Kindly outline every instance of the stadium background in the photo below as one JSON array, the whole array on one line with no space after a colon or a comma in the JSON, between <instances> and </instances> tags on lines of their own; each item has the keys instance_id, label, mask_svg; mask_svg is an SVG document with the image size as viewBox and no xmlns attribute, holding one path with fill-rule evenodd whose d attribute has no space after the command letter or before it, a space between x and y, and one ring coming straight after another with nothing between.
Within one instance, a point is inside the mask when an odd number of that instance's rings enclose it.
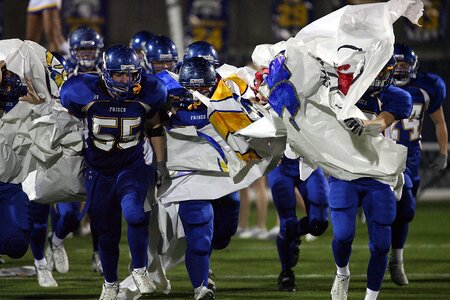
<instances>
[{"instance_id":1,"label":"stadium background","mask_svg":"<svg viewBox=\"0 0 450 300\"><path fill-rule=\"evenodd\" d=\"M251 54L255 46L262 43L274 43L285 37L287 33L294 34L303 26L346 4L353 4L359 2L375 2L368 0L193 0L126 0L63 0L61 12L65 34L80 24L91 24L105 36L106 46L117 44L127 44L134 33L141 30L147 30L157 34L163 34L171 37L177 44L181 56L184 47L191 41L199 38L206 39L221 50L222 61L238 66L249 63ZM409 21L403 18L395 23L396 41L406 43L416 49L420 62L420 70L433 72L441 76L450 88L450 44L448 40L450 1L445 0L430 0L426 2L423 27L410 34ZM437 199L450 198L450 172L443 172L437 177L430 177L426 167L437 154L437 147L433 125L430 118L426 115L423 131L424 149L422 163L423 184L433 187L420 195L425 199ZM0 38L25 38L26 12L28 0L0 0ZM173 27L171 31L168 13L170 9L180 9L180 27ZM448 127L450 124L450 103L446 100L444 111ZM192 19L195 24L188 22Z\"/></svg>"}]
</instances>

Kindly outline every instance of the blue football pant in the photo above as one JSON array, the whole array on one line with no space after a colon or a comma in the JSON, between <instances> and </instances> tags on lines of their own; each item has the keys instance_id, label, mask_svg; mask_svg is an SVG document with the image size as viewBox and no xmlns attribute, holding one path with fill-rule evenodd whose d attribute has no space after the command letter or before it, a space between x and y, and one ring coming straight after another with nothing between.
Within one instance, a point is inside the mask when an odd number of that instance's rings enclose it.
<instances>
[{"instance_id":1,"label":"blue football pant","mask_svg":"<svg viewBox=\"0 0 450 300\"><path fill-rule=\"evenodd\" d=\"M179 215L184 227L186 242L185 265L193 287L196 288L202 285L206 286L207 284L210 261L210 256L212 249L223 249L228 245L237 228L239 209L239 203L237 193L232 193L214 201L204 200L193 200L181 202L179 208Z\"/></svg>"},{"instance_id":2,"label":"blue football pant","mask_svg":"<svg viewBox=\"0 0 450 300\"><path fill-rule=\"evenodd\" d=\"M268 182L271 189L273 200L280 219L280 231L277 237L277 245L282 271L287 271L292 269L296 262L296 253L300 236L309 233L319 237L328 227L328 200L329 186L326 178L320 168L314 171L306 181L300 180L299 176L289 176L289 172L283 172L284 165L282 164L268 174ZM301 219L297 219L296 212L297 205L296 201L295 188L297 188L302 196L305 203L307 216Z\"/></svg>"},{"instance_id":3,"label":"blue football pant","mask_svg":"<svg viewBox=\"0 0 450 300\"><path fill-rule=\"evenodd\" d=\"M19 258L25 255L27 251L32 229L31 220L29 214L29 200L27 196L23 191L21 185L17 184L4 183L0 183L0 254L7 255L12 258Z\"/></svg>"},{"instance_id":4,"label":"blue football pant","mask_svg":"<svg viewBox=\"0 0 450 300\"><path fill-rule=\"evenodd\" d=\"M71 232L77 230L80 224L80 210L81 202L60 202L51 207L50 213L51 217L52 225L52 230L58 238L63 239Z\"/></svg>"},{"instance_id":5,"label":"blue football pant","mask_svg":"<svg viewBox=\"0 0 450 300\"><path fill-rule=\"evenodd\" d=\"M91 227L99 234L99 253L104 273L105 281L114 282L118 280L117 272L119 256L119 244L121 236L122 214L128 226L128 243L132 259L132 268L139 268L147 266L148 231L149 213L144 212L144 202L150 184L155 184L155 169L151 166L147 166L142 158L112 175L104 175L89 167L86 173L86 185L88 212L91 218Z\"/></svg>"},{"instance_id":6,"label":"blue football pant","mask_svg":"<svg viewBox=\"0 0 450 300\"><path fill-rule=\"evenodd\" d=\"M392 225L392 249L403 249L406 242L407 237L409 229L409 224L413 219L415 214L416 208L416 197L419 185L420 185L420 180L412 180L408 172L404 172L405 179L405 183L403 187L402 195L401 199L397 203L396 217L394 222Z\"/></svg>"},{"instance_id":7,"label":"blue football pant","mask_svg":"<svg viewBox=\"0 0 450 300\"><path fill-rule=\"evenodd\" d=\"M340 180L330 177L330 189L329 200L334 238L332 242L332 248L335 261L337 266L342 267L348 265L351 253L351 247L355 234L355 224L357 209L361 203L366 217L369 236L369 243L370 257L367 274L367 287L372 290L376 291L380 290L387 264L388 259L387 255L390 249L391 243L391 225L395 219L396 207L396 202L394 194L389 186L373 179L365 178L352 181L346 181Z\"/></svg>"},{"instance_id":8,"label":"blue football pant","mask_svg":"<svg viewBox=\"0 0 450 300\"><path fill-rule=\"evenodd\" d=\"M36 260L40 260L44 258L44 254L49 214L50 212L50 204L40 204L32 201L30 204L30 214L33 226L33 228L31 236L30 245L33 256Z\"/></svg>"}]
</instances>

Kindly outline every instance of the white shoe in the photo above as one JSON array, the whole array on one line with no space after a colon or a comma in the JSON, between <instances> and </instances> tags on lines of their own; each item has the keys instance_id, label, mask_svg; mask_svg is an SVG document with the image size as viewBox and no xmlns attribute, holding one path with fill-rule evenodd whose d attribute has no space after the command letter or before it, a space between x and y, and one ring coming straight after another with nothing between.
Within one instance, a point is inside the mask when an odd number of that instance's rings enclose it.
<instances>
[{"instance_id":1,"label":"white shoe","mask_svg":"<svg viewBox=\"0 0 450 300\"><path fill-rule=\"evenodd\" d=\"M48 268L52 271L54 267L60 273L67 273L69 270L69 263L67 254L64 247L64 243L61 243L61 244L57 246L53 245L51 237L49 237L48 241L48 245L46 251L46 259L48 263Z\"/></svg>"},{"instance_id":2,"label":"white shoe","mask_svg":"<svg viewBox=\"0 0 450 300\"><path fill-rule=\"evenodd\" d=\"M146 269L142 270L144 271L137 270L139 271L133 270L132 273L132 277L138 289L141 294L151 294L155 292L156 291L156 287L153 282L152 282Z\"/></svg>"},{"instance_id":3,"label":"white shoe","mask_svg":"<svg viewBox=\"0 0 450 300\"><path fill-rule=\"evenodd\" d=\"M409 284L409 282L407 278L404 270L404 266L403 261L399 262L395 262L389 261L389 271L391 276L391 280L396 284L400 286L404 286Z\"/></svg>"},{"instance_id":4,"label":"white shoe","mask_svg":"<svg viewBox=\"0 0 450 300\"><path fill-rule=\"evenodd\" d=\"M210 300L215 299L215 296L213 291L204 286L200 286L200 287L194 289L194 300Z\"/></svg>"},{"instance_id":5,"label":"white shoe","mask_svg":"<svg viewBox=\"0 0 450 300\"><path fill-rule=\"evenodd\" d=\"M52 273L47 267L42 265L38 266L35 265L36 274L37 276L38 282L41 287L58 287L57 283L53 277Z\"/></svg>"},{"instance_id":6,"label":"white shoe","mask_svg":"<svg viewBox=\"0 0 450 300\"><path fill-rule=\"evenodd\" d=\"M99 300L116 300L119 292L119 282L116 281L113 285L111 285L104 283L102 288L102 292L100 296Z\"/></svg>"},{"instance_id":7,"label":"white shoe","mask_svg":"<svg viewBox=\"0 0 450 300\"><path fill-rule=\"evenodd\" d=\"M100 274L101 275L103 275L103 270L102 266L98 252L94 252L92 256L92 266L93 272L96 272Z\"/></svg>"},{"instance_id":8,"label":"white shoe","mask_svg":"<svg viewBox=\"0 0 450 300\"><path fill-rule=\"evenodd\" d=\"M244 239L255 238L259 235L265 232L264 231L264 230L258 227L255 227L251 229L247 229L241 232L238 236L239 238Z\"/></svg>"},{"instance_id":9,"label":"white shoe","mask_svg":"<svg viewBox=\"0 0 450 300\"><path fill-rule=\"evenodd\" d=\"M309 233L305 235L305 239L307 242L311 242L316 240L318 237L319 236L315 236Z\"/></svg>"},{"instance_id":10,"label":"white shoe","mask_svg":"<svg viewBox=\"0 0 450 300\"><path fill-rule=\"evenodd\" d=\"M334 300L347 300L349 285L350 279L350 275L348 276L340 276L336 274L335 277L331 291L331 299Z\"/></svg>"},{"instance_id":11,"label":"white shoe","mask_svg":"<svg viewBox=\"0 0 450 300\"><path fill-rule=\"evenodd\" d=\"M275 240L279 232L279 228L280 227L276 226L269 230L261 230L261 232L260 233L256 235L256 238L260 240Z\"/></svg>"}]
</instances>

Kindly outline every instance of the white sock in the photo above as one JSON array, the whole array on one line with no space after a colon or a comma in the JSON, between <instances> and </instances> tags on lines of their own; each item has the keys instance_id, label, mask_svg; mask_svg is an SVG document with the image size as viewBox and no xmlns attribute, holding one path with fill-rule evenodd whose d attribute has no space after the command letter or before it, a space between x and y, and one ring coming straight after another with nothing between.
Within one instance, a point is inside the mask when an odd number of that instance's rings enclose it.
<instances>
[{"instance_id":1,"label":"white sock","mask_svg":"<svg viewBox=\"0 0 450 300\"><path fill-rule=\"evenodd\" d=\"M392 249L391 254L391 261L396 262L402 262L403 260L403 248L399 249Z\"/></svg>"},{"instance_id":2,"label":"white sock","mask_svg":"<svg viewBox=\"0 0 450 300\"><path fill-rule=\"evenodd\" d=\"M141 268L133 268L133 271L140 273L144 273L146 269L147 268L143 267Z\"/></svg>"},{"instance_id":3,"label":"white sock","mask_svg":"<svg viewBox=\"0 0 450 300\"><path fill-rule=\"evenodd\" d=\"M368 288L366 290L366 294L364 300L376 300L379 293L379 291L375 291L371 290Z\"/></svg>"},{"instance_id":4,"label":"white sock","mask_svg":"<svg viewBox=\"0 0 450 300\"><path fill-rule=\"evenodd\" d=\"M55 233L54 234L53 232L51 241L54 246L60 246L64 241L64 239L61 239L57 237Z\"/></svg>"},{"instance_id":5,"label":"white sock","mask_svg":"<svg viewBox=\"0 0 450 300\"><path fill-rule=\"evenodd\" d=\"M337 269L337 275L342 277L343 276L350 276L349 264L348 264L344 267L342 267L342 268L336 265Z\"/></svg>"},{"instance_id":6,"label":"white sock","mask_svg":"<svg viewBox=\"0 0 450 300\"><path fill-rule=\"evenodd\" d=\"M39 260L35 259L34 258L34 263L36 267L42 266L46 267L47 266L47 262L45 257Z\"/></svg>"},{"instance_id":7,"label":"white sock","mask_svg":"<svg viewBox=\"0 0 450 300\"><path fill-rule=\"evenodd\" d=\"M105 285L109 286L113 286L116 282L107 282L106 280L104 281Z\"/></svg>"}]
</instances>

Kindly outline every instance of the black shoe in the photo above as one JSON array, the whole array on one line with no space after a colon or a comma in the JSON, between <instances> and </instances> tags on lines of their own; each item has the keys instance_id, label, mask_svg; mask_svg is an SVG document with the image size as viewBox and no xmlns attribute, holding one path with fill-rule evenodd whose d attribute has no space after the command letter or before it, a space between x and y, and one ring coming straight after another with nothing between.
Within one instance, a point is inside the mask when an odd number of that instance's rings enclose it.
<instances>
[{"instance_id":1,"label":"black shoe","mask_svg":"<svg viewBox=\"0 0 450 300\"><path fill-rule=\"evenodd\" d=\"M281 272L278 278L278 289L279 291L288 292L295 292L296 290L295 280L295 276L294 272L291 270L289 271Z\"/></svg>"}]
</instances>

